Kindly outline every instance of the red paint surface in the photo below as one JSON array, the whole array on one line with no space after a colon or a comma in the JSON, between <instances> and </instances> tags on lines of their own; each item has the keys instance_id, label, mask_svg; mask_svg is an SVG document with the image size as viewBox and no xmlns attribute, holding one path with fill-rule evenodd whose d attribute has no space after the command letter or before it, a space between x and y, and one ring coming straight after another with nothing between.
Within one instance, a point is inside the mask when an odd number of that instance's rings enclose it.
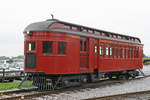
<instances>
[{"instance_id":1,"label":"red paint surface","mask_svg":"<svg viewBox=\"0 0 150 100\"><path fill-rule=\"evenodd\" d=\"M125 70L142 68L142 45L136 45L125 43L121 43L105 40L97 40L93 38L88 38L88 50L86 53L82 52L80 52L80 36L76 36L60 33L39 32L38 32L33 32L32 35L32 37L30 37L26 35L25 38L25 53L32 53L32 52L36 53L36 68L34 69L29 69L25 68L25 71L38 72L43 72L47 74L61 74L80 73L93 72L94 70L94 68L98 68L98 71L101 72L110 71ZM116 44L139 47L139 52L138 54L134 53L137 55L139 55L139 57L137 58L128 58L118 57L112 56L114 57L107 56L109 57L103 56L102 58L99 54L99 44L102 43L107 43ZM42 51L42 41L53 41L53 54L43 54ZM57 49L58 41L61 41L66 42L66 53L65 55L61 55L57 54ZM36 43L36 50L32 51L28 51L28 46L27 48L28 42L32 42L30 41L35 41ZM94 53L95 46L94 48L94 46L96 42L97 48L97 53ZM105 53L105 48L104 50L104 55ZM81 62L82 60L82 64Z\"/></svg>"}]
</instances>

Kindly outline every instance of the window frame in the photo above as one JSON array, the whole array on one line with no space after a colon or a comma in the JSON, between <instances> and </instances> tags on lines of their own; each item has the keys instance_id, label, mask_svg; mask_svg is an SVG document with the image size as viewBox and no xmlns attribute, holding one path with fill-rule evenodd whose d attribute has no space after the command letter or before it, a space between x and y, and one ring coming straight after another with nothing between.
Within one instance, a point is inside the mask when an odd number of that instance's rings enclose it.
<instances>
[{"instance_id":1,"label":"window frame","mask_svg":"<svg viewBox=\"0 0 150 100\"><path fill-rule=\"evenodd\" d=\"M100 41L99 48L99 56L103 57L104 55L104 43L101 43Z\"/></svg>"},{"instance_id":2,"label":"window frame","mask_svg":"<svg viewBox=\"0 0 150 100\"><path fill-rule=\"evenodd\" d=\"M132 46L130 46L130 58L132 58Z\"/></svg>"},{"instance_id":3,"label":"window frame","mask_svg":"<svg viewBox=\"0 0 150 100\"><path fill-rule=\"evenodd\" d=\"M136 50L136 58L139 58L139 47L137 45Z\"/></svg>"},{"instance_id":4,"label":"window frame","mask_svg":"<svg viewBox=\"0 0 150 100\"><path fill-rule=\"evenodd\" d=\"M57 44L57 55L66 55L67 53L67 42L63 41L58 41ZM64 53L59 53L59 49L60 51L59 47L59 43L64 43L65 44L65 48L63 52Z\"/></svg>"},{"instance_id":5,"label":"window frame","mask_svg":"<svg viewBox=\"0 0 150 100\"><path fill-rule=\"evenodd\" d=\"M89 47L88 48L89 42L88 38L82 37L80 37L80 53L88 53ZM85 43L86 43L86 50L85 47ZM82 41L83 42L81 42L81 41ZM82 46L81 44L82 43ZM86 41L86 42L85 42L85 41Z\"/></svg>"},{"instance_id":6,"label":"window frame","mask_svg":"<svg viewBox=\"0 0 150 100\"><path fill-rule=\"evenodd\" d=\"M47 41L42 41L42 54L49 54L50 55L54 53L53 51L54 47L54 41ZM44 52L44 42L47 43L45 42L49 42L50 43L51 42L51 48L51 52Z\"/></svg>"},{"instance_id":7,"label":"window frame","mask_svg":"<svg viewBox=\"0 0 150 100\"><path fill-rule=\"evenodd\" d=\"M109 44L105 44L105 53L108 58L109 55Z\"/></svg>"},{"instance_id":8,"label":"window frame","mask_svg":"<svg viewBox=\"0 0 150 100\"><path fill-rule=\"evenodd\" d=\"M122 47L121 45L118 45L118 57L120 57L121 59L122 55L122 49L121 51Z\"/></svg>"},{"instance_id":9,"label":"window frame","mask_svg":"<svg viewBox=\"0 0 150 100\"><path fill-rule=\"evenodd\" d=\"M114 46L114 55L117 59L118 55L118 45L116 43Z\"/></svg>"},{"instance_id":10,"label":"window frame","mask_svg":"<svg viewBox=\"0 0 150 100\"><path fill-rule=\"evenodd\" d=\"M112 57L113 57L113 47L114 45L113 44L109 44L109 56Z\"/></svg>"},{"instance_id":11,"label":"window frame","mask_svg":"<svg viewBox=\"0 0 150 100\"><path fill-rule=\"evenodd\" d=\"M126 46L126 58L129 58L129 46Z\"/></svg>"},{"instance_id":12,"label":"window frame","mask_svg":"<svg viewBox=\"0 0 150 100\"><path fill-rule=\"evenodd\" d=\"M36 42L34 41L31 41L27 42L27 51L32 52L32 51L36 51ZM29 45L31 42L31 49L32 47L32 43L34 43L34 49L32 50L33 49L29 50Z\"/></svg>"},{"instance_id":13,"label":"window frame","mask_svg":"<svg viewBox=\"0 0 150 100\"><path fill-rule=\"evenodd\" d=\"M122 57L125 58L126 56L126 46L123 45L122 48Z\"/></svg>"}]
</instances>

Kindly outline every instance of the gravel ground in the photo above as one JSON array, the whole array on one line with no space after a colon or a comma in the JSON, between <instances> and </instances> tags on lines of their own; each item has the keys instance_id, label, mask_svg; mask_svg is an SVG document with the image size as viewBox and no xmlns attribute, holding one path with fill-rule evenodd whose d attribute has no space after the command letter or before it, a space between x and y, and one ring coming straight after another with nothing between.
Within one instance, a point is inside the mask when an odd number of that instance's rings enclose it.
<instances>
[{"instance_id":1,"label":"gravel ground","mask_svg":"<svg viewBox=\"0 0 150 100\"><path fill-rule=\"evenodd\" d=\"M132 82L127 82L122 84L118 83L117 85L113 85L101 87L99 87L92 89L83 89L79 91L74 91L63 93L53 95L43 96L38 98L34 98L34 100L77 100L90 98L103 96L116 94L120 93L124 93L138 91L146 90L150 90L150 87L148 87L150 84L150 79L149 77L147 78L138 80L130 81ZM150 65L146 65L142 70L143 71L145 75L150 75ZM144 99L145 100L144 98L142 99L140 97L140 96L134 99L131 97L130 97L127 99L124 100L142 100ZM147 94L143 94L144 96L145 97L146 95ZM119 99L118 97L118 100L122 100L121 98Z\"/></svg>"},{"instance_id":2,"label":"gravel ground","mask_svg":"<svg viewBox=\"0 0 150 100\"><path fill-rule=\"evenodd\" d=\"M143 93L145 94L140 94L136 95L126 96L116 98L106 99L109 100L149 100L150 98L150 94Z\"/></svg>"},{"instance_id":3,"label":"gravel ground","mask_svg":"<svg viewBox=\"0 0 150 100\"><path fill-rule=\"evenodd\" d=\"M150 65L144 65L143 69L141 70L143 71L145 75L150 75Z\"/></svg>"}]
</instances>

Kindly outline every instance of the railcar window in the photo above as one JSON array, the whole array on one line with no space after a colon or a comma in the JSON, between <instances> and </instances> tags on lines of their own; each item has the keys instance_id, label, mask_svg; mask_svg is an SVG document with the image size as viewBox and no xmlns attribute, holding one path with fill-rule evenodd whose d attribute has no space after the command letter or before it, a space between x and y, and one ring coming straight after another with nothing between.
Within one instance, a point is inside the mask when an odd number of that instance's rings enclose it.
<instances>
[{"instance_id":1,"label":"railcar window","mask_svg":"<svg viewBox=\"0 0 150 100\"><path fill-rule=\"evenodd\" d=\"M109 54L109 51L108 44L106 44L106 56L110 55Z\"/></svg>"},{"instance_id":2,"label":"railcar window","mask_svg":"<svg viewBox=\"0 0 150 100\"><path fill-rule=\"evenodd\" d=\"M132 56L132 47L130 47L130 59Z\"/></svg>"},{"instance_id":3,"label":"railcar window","mask_svg":"<svg viewBox=\"0 0 150 100\"><path fill-rule=\"evenodd\" d=\"M134 55L135 51L135 48L133 48L133 59L135 55L135 53Z\"/></svg>"},{"instance_id":4,"label":"railcar window","mask_svg":"<svg viewBox=\"0 0 150 100\"><path fill-rule=\"evenodd\" d=\"M121 38L125 40L127 38L123 37Z\"/></svg>"},{"instance_id":5,"label":"railcar window","mask_svg":"<svg viewBox=\"0 0 150 100\"><path fill-rule=\"evenodd\" d=\"M125 56L125 46L123 46L123 59Z\"/></svg>"},{"instance_id":6,"label":"railcar window","mask_svg":"<svg viewBox=\"0 0 150 100\"><path fill-rule=\"evenodd\" d=\"M136 50L136 58L138 58L139 52L139 47L137 47Z\"/></svg>"},{"instance_id":7,"label":"railcar window","mask_svg":"<svg viewBox=\"0 0 150 100\"><path fill-rule=\"evenodd\" d=\"M126 48L126 58L128 58L128 52L129 48L127 46Z\"/></svg>"},{"instance_id":8,"label":"railcar window","mask_svg":"<svg viewBox=\"0 0 150 100\"><path fill-rule=\"evenodd\" d=\"M100 56L103 56L103 44L101 42L100 47Z\"/></svg>"},{"instance_id":9,"label":"railcar window","mask_svg":"<svg viewBox=\"0 0 150 100\"><path fill-rule=\"evenodd\" d=\"M52 41L43 41L43 53L47 53L51 54L52 52Z\"/></svg>"},{"instance_id":10,"label":"railcar window","mask_svg":"<svg viewBox=\"0 0 150 100\"><path fill-rule=\"evenodd\" d=\"M117 56L117 45L115 45L114 55Z\"/></svg>"},{"instance_id":11,"label":"railcar window","mask_svg":"<svg viewBox=\"0 0 150 100\"><path fill-rule=\"evenodd\" d=\"M103 37L104 35L105 37L105 33L101 33Z\"/></svg>"},{"instance_id":12,"label":"railcar window","mask_svg":"<svg viewBox=\"0 0 150 100\"><path fill-rule=\"evenodd\" d=\"M97 45L95 43L95 47L94 50L95 48L94 52L97 53Z\"/></svg>"},{"instance_id":13,"label":"railcar window","mask_svg":"<svg viewBox=\"0 0 150 100\"><path fill-rule=\"evenodd\" d=\"M30 51L35 50L35 42L29 42L28 45L28 50Z\"/></svg>"},{"instance_id":14,"label":"railcar window","mask_svg":"<svg viewBox=\"0 0 150 100\"><path fill-rule=\"evenodd\" d=\"M110 47L110 56L112 56L113 49L111 48L113 48L113 44L111 44Z\"/></svg>"},{"instance_id":15,"label":"railcar window","mask_svg":"<svg viewBox=\"0 0 150 100\"><path fill-rule=\"evenodd\" d=\"M58 54L66 54L66 43L64 42L58 42Z\"/></svg>"},{"instance_id":16,"label":"railcar window","mask_svg":"<svg viewBox=\"0 0 150 100\"><path fill-rule=\"evenodd\" d=\"M121 58L121 46L119 44L119 55Z\"/></svg>"},{"instance_id":17,"label":"railcar window","mask_svg":"<svg viewBox=\"0 0 150 100\"><path fill-rule=\"evenodd\" d=\"M112 34L110 34L109 37L112 37Z\"/></svg>"},{"instance_id":18,"label":"railcar window","mask_svg":"<svg viewBox=\"0 0 150 100\"><path fill-rule=\"evenodd\" d=\"M64 25L65 30L66 29L70 29L70 26L66 25Z\"/></svg>"},{"instance_id":19,"label":"railcar window","mask_svg":"<svg viewBox=\"0 0 150 100\"><path fill-rule=\"evenodd\" d=\"M121 39L121 36L118 36L119 39Z\"/></svg>"},{"instance_id":20,"label":"railcar window","mask_svg":"<svg viewBox=\"0 0 150 100\"><path fill-rule=\"evenodd\" d=\"M87 42L88 41L84 40L84 51L87 51Z\"/></svg>"},{"instance_id":21,"label":"railcar window","mask_svg":"<svg viewBox=\"0 0 150 100\"><path fill-rule=\"evenodd\" d=\"M137 42L139 42L139 40L137 39L134 40Z\"/></svg>"},{"instance_id":22,"label":"railcar window","mask_svg":"<svg viewBox=\"0 0 150 100\"><path fill-rule=\"evenodd\" d=\"M116 38L116 35L113 35L114 38Z\"/></svg>"},{"instance_id":23,"label":"railcar window","mask_svg":"<svg viewBox=\"0 0 150 100\"><path fill-rule=\"evenodd\" d=\"M83 41L84 40L80 40L80 51L82 51L83 43L82 45Z\"/></svg>"},{"instance_id":24,"label":"railcar window","mask_svg":"<svg viewBox=\"0 0 150 100\"><path fill-rule=\"evenodd\" d=\"M80 39L80 51L85 52L89 51L88 50L88 40L86 39Z\"/></svg>"},{"instance_id":25,"label":"railcar window","mask_svg":"<svg viewBox=\"0 0 150 100\"><path fill-rule=\"evenodd\" d=\"M90 33L94 32L92 30L88 30L89 34Z\"/></svg>"},{"instance_id":26,"label":"railcar window","mask_svg":"<svg viewBox=\"0 0 150 100\"><path fill-rule=\"evenodd\" d=\"M83 29L83 32L87 32L87 30L85 29Z\"/></svg>"},{"instance_id":27,"label":"railcar window","mask_svg":"<svg viewBox=\"0 0 150 100\"><path fill-rule=\"evenodd\" d=\"M95 32L96 35L100 35L100 32L96 31Z\"/></svg>"},{"instance_id":28,"label":"railcar window","mask_svg":"<svg viewBox=\"0 0 150 100\"><path fill-rule=\"evenodd\" d=\"M74 30L77 30L77 27L72 26L73 31Z\"/></svg>"}]
</instances>

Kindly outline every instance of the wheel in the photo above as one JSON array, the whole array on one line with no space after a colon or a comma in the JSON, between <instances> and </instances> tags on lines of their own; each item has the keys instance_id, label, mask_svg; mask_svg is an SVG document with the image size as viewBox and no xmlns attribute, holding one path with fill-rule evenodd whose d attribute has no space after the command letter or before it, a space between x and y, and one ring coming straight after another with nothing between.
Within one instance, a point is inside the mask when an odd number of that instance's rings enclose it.
<instances>
[{"instance_id":1,"label":"wheel","mask_svg":"<svg viewBox=\"0 0 150 100\"><path fill-rule=\"evenodd\" d=\"M87 76L81 76L81 82L83 83L87 83L88 81Z\"/></svg>"},{"instance_id":2,"label":"wheel","mask_svg":"<svg viewBox=\"0 0 150 100\"><path fill-rule=\"evenodd\" d=\"M119 79L128 80L129 78L129 76L127 75L121 75L120 74Z\"/></svg>"},{"instance_id":3,"label":"wheel","mask_svg":"<svg viewBox=\"0 0 150 100\"><path fill-rule=\"evenodd\" d=\"M109 75L108 77L111 81L113 79L112 76L113 75Z\"/></svg>"}]
</instances>

